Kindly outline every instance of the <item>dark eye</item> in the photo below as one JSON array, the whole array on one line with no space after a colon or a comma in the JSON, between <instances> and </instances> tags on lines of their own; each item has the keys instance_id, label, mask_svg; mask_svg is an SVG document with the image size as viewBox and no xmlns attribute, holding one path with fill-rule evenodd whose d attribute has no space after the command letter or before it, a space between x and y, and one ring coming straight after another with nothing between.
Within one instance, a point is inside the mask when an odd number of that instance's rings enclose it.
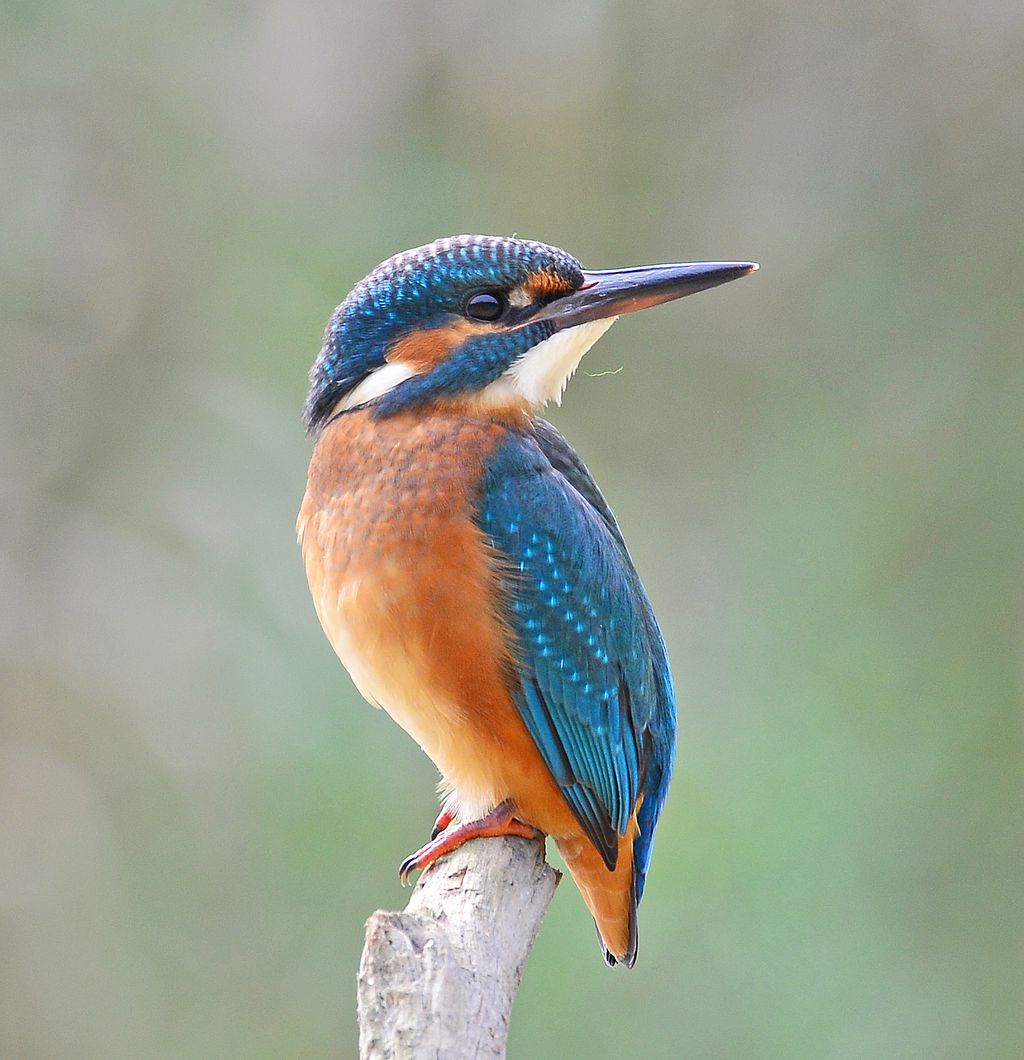
<instances>
[{"instance_id":1,"label":"dark eye","mask_svg":"<svg viewBox=\"0 0 1024 1060\"><path fill-rule=\"evenodd\" d=\"M471 318L480 321L491 322L501 319L508 307L507 297L500 292L482 292L470 296L465 303L465 314Z\"/></svg>"}]
</instances>

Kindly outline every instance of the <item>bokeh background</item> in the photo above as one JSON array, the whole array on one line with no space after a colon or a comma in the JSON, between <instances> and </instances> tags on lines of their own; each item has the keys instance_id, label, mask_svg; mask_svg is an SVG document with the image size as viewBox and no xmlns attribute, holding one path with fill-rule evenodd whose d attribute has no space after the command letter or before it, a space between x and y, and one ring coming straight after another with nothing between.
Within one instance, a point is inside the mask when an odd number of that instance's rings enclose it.
<instances>
[{"instance_id":1,"label":"bokeh background","mask_svg":"<svg viewBox=\"0 0 1024 1060\"><path fill-rule=\"evenodd\" d=\"M554 419L587 459L618 513L667 635L681 696L681 755L642 912L641 960L633 974L605 970L581 899L564 885L545 924L513 1017L513 1057L1013 1057L1024 1055L1021 724L1024 198L1024 9L1018 0L874 0L847 6L808 2L327 3L10 2L2 11L0 513L0 1055L12 1058L307 1058L355 1056L354 980L365 917L402 904L397 861L421 842L434 814L434 770L404 733L360 702L315 621L292 531L310 449L299 422L307 372L331 308L381 258L446 233L516 233L566 246L593 268L702 257L759 259L758 276L619 323L589 356Z\"/></svg>"}]
</instances>

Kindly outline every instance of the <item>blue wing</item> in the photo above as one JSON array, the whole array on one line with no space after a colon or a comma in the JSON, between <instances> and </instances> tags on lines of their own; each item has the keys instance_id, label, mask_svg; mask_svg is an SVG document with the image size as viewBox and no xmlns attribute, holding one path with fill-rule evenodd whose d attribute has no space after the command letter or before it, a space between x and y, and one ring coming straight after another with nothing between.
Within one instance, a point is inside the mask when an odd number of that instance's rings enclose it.
<instances>
[{"instance_id":1,"label":"blue wing","mask_svg":"<svg viewBox=\"0 0 1024 1060\"><path fill-rule=\"evenodd\" d=\"M508 574L501 585L506 616L517 639L517 666L511 693L530 735L580 823L610 869L616 865L618 836L624 834L640 796L639 833L634 845L637 902L642 894L654 833L671 774L675 737L674 700L664 642L611 510L579 457L551 425L535 420L533 433L513 434L491 457L483 481L476 521L496 551L507 560Z\"/></svg>"}]
</instances>

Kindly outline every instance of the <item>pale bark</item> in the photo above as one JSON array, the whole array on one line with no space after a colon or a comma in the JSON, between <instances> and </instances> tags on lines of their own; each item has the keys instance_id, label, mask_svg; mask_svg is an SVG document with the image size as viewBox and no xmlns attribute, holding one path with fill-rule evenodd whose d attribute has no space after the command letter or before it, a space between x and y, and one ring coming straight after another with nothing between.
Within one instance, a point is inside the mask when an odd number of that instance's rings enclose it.
<instances>
[{"instance_id":1,"label":"pale bark","mask_svg":"<svg viewBox=\"0 0 1024 1060\"><path fill-rule=\"evenodd\" d=\"M435 863L420 879L404 913L378 911L369 919L357 984L361 1060L433 1060L465 1060L504 1057L511 1009L524 966L561 875L545 863L543 841L507 838L476 839Z\"/></svg>"}]
</instances>

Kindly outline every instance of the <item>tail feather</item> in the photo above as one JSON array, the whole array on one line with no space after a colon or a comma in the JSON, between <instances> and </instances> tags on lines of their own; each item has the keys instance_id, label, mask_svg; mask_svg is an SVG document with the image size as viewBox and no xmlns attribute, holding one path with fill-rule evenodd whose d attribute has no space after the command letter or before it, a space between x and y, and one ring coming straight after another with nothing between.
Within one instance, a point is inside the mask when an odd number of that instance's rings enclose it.
<instances>
[{"instance_id":1,"label":"tail feather","mask_svg":"<svg viewBox=\"0 0 1024 1060\"><path fill-rule=\"evenodd\" d=\"M634 816L625 836L620 837L617 863L614 871L609 871L599 853L584 835L557 838L557 846L593 917L604 952L606 962L611 966L621 964L632 968L636 959L638 942L636 881L633 865L633 842L636 832L636 820Z\"/></svg>"},{"instance_id":2,"label":"tail feather","mask_svg":"<svg viewBox=\"0 0 1024 1060\"><path fill-rule=\"evenodd\" d=\"M632 889L632 898L629 909L628 930L628 942L626 950L618 955L611 952L601 939L606 964L611 968L620 964L627 968L632 968L635 963L638 951L638 900L636 896L635 875L634 873L634 885ZM600 931L598 933L600 939Z\"/></svg>"}]
</instances>

